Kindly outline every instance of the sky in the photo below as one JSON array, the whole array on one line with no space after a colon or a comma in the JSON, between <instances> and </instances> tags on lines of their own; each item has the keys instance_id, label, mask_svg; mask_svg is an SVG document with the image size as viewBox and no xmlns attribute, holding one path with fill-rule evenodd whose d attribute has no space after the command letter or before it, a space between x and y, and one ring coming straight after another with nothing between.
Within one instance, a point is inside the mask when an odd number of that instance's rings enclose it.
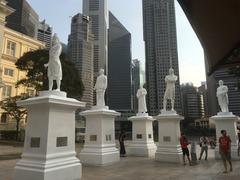
<instances>
[{"instance_id":1,"label":"sky","mask_svg":"<svg viewBox=\"0 0 240 180\"><path fill-rule=\"evenodd\" d=\"M204 57L202 48L200 43L183 12L176 0L175 0L176 12L177 33L178 51L179 64L180 76L180 83L192 82L196 86L200 86L201 82L205 81L205 76ZM71 17L80 12L82 12L82 0L28 0L29 3L39 15L40 20L44 20L53 27L53 31L58 34L59 37L62 42L67 43L68 36L70 32ZM144 67L145 59L145 53L143 37L142 12L142 0L109 0L109 9L128 30L132 36L132 59L139 59Z\"/></svg>"}]
</instances>

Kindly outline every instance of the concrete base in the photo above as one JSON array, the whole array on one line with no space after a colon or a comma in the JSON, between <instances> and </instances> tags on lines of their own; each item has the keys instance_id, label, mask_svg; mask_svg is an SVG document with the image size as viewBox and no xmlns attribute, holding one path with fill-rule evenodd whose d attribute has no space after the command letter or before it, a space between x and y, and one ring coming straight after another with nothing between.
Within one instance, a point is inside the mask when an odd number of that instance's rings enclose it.
<instances>
[{"instance_id":1,"label":"concrete base","mask_svg":"<svg viewBox=\"0 0 240 180\"><path fill-rule=\"evenodd\" d=\"M102 166L106 165L111 164L120 160L120 156L119 151L116 147L115 140L115 130L114 125L115 117L120 115L120 113L115 112L117 111L107 110L106 108L100 109L95 109L94 107L94 109L82 112L80 114L86 117L86 123L85 144L83 149L80 153L79 156L82 163L88 165Z\"/></svg>"},{"instance_id":2,"label":"concrete base","mask_svg":"<svg viewBox=\"0 0 240 180\"><path fill-rule=\"evenodd\" d=\"M160 144L157 148L157 150L155 156L155 160L157 161L171 163L182 163L182 150L180 145L176 146L160 146Z\"/></svg>"},{"instance_id":3,"label":"concrete base","mask_svg":"<svg viewBox=\"0 0 240 180\"><path fill-rule=\"evenodd\" d=\"M183 118L183 117L177 114L173 113L165 113L159 115L154 118L158 120L159 130L159 142L155 156L156 160L161 162L176 163L182 163L182 151L179 140L180 136L180 122Z\"/></svg>"},{"instance_id":4,"label":"concrete base","mask_svg":"<svg viewBox=\"0 0 240 180\"><path fill-rule=\"evenodd\" d=\"M217 113L219 114L210 118L210 119L215 123L216 127L217 146L215 150L215 159L221 159L220 155L219 154L219 145L218 141L220 136L221 138L221 130L226 130L228 135L230 136L232 142L231 145L231 155L233 160L240 160L240 158L238 155L238 147L237 128L237 122L239 119L239 117L234 115L230 112L228 113Z\"/></svg>"},{"instance_id":5,"label":"concrete base","mask_svg":"<svg viewBox=\"0 0 240 180\"><path fill-rule=\"evenodd\" d=\"M154 119L146 113L145 112L145 116L142 114L128 118L132 121L132 140L131 144L127 147L126 152L127 150L127 155L138 156L154 157L155 153L157 148L153 140L153 128L152 123Z\"/></svg>"},{"instance_id":6,"label":"concrete base","mask_svg":"<svg viewBox=\"0 0 240 180\"><path fill-rule=\"evenodd\" d=\"M14 177L14 179L19 180L51 180L55 179L60 180L69 180L67 179L74 180L79 180L82 175L82 168L79 159L75 158L76 157L73 157L69 158L64 158L60 159L60 158L56 161L52 160L52 162L48 161L46 165L41 161L35 160L37 161L29 160L20 160L17 164L15 168Z\"/></svg>"},{"instance_id":7,"label":"concrete base","mask_svg":"<svg viewBox=\"0 0 240 180\"><path fill-rule=\"evenodd\" d=\"M85 103L80 102L74 99L67 98L65 92L55 91L44 91L40 92L40 96L18 102L19 107L20 106L26 107L28 111L28 121L26 129L26 133L23 152L21 160L17 162L12 180L76 180L80 180L82 175L81 162L76 158L75 145L75 110L80 107L84 107Z\"/></svg>"}]
</instances>

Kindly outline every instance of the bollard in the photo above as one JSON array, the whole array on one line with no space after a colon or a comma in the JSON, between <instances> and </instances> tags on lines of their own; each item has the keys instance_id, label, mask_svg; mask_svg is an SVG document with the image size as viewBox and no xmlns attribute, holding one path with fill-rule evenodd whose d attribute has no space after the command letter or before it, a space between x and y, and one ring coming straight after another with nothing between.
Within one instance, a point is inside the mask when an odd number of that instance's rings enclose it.
<instances>
[{"instance_id":1,"label":"bollard","mask_svg":"<svg viewBox=\"0 0 240 180\"><path fill-rule=\"evenodd\" d=\"M196 147L196 143L195 142L191 142L191 165L197 165L197 160Z\"/></svg>"}]
</instances>

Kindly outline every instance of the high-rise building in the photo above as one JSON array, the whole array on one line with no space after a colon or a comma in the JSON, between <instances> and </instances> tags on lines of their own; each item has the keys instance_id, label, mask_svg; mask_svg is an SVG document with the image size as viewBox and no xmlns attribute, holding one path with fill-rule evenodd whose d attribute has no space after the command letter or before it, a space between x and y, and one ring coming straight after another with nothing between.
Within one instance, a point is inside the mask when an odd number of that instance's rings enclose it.
<instances>
[{"instance_id":1,"label":"high-rise building","mask_svg":"<svg viewBox=\"0 0 240 180\"><path fill-rule=\"evenodd\" d=\"M108 55L109 59L108 64L108 99L107 97L109 108L120 111L128 111L132 109L132 105L131 80L131 63L132 59L131 54L131 34L127 30L117 19L110 11L109 14L109 30Z\"/></svg>"},{"instance_id":2,"label":"high-rise building","mask_svg":"<svg viewBox=\"0 0 240 180\"><path fill-rule=\"evenodd\" d=\"M209 116L209 105L208 98L209 100L208 95L207 84L206 82L202 82L200 87L198 87L198 92L202 95L203 99L204 109L204 117L208 118Z\"/></svg>"},{"instance_id":3,"label":"high-rise building","mask_svg":"<svg viewBox=\"0 0 240 180\"><path fill-rule=\"evenodd\" d=\"M175 108L179 114L181 111L180 87L179 82L179 70L177 50L176 24L175 15L175 11L174 0L143 0L143 16L144 36L146 56L146 85L148 93L147 98L148 106L148 110L151 115L157 115L163 107L163 100L165 89L165 76L169 74L169 68L172 67L175 73L178 77L178 81L176 83L176 91Z\"/></svg>"},{"instance_id":4,"label":"high-rise building","mask_svg":"<svg viewBox=\"0 0 240 180\"><path fill-rule=\"evenodd\" d=\"M132 92L133 106L134 112L137 113L138 109L138 100L136 96L137 92L137 91L140 87L140 61L138 59L134 59L132 62Z\"/></svg>"},{"instance_id":5,"label":"high-rise building","mask_svg":"<svg viewBox=\"0 0 240 180\"><path fill-rule=\"evenodd\" d=\"M233 112L233 114L240 116L240 91L238 87L238 82L237 78L232 75L229 74L229 70L227 69L221 69L223 70L218 70L214 72L211 76L207 76L207 88L209 96L208 97L209 109L210 113L209 111L210 116L216 115L220 110L217 99L216 94L217 87L219 86L218 82L219 80L223 80L224 81L224 85L228 86L229 109L230 112Z\"/></svg>"},{"instance_id":6,"label":"high-rise building","mask_svg":"<svg viewBox=\"0 0 240 180\"><path fill-rule=\"evenodd\" d=\"M83 14L89 16L92 20L92 31L94 35L94 73L95 79L98 75L99 69L105 69L106 75L108 72L107 67L108 59L107 54L108 56L108 37L107 33L108 25L108 5L107 0L83 0Z\"/></svg>"},{"instance_id":7,"label":"high-rise building","mask_svg":"<svg viewBox=\"0 0 240 180\"><path fill-rule=\"evenodd\" d=\"M46 48L49 49L50 49L51 45L52 33L52 27L51 27L47 24L46 23L44 19L42 22L39 22L37 35L37 39L40 41L44 42L46 44Z\"/></svg>"},{"instance_id":8,"label":"high-rise building","mask_svg":"<svg viewBox=\"0 0 240 180\"><path fill-rule=\"evenodd\" d=\"M186 120L190 120L200 119L204 117L204 104L203 95L199 92L197 87L195 87L191 84L185 84L181 85L181 92L183 103L182 102L183 107L182 108L183 114Z\"/></svg>"},{"instance_id":9,"label":"high-rise building","mask_svg":"<svg viewBox=\"0 0 240 180\"><path fill-rule=\"evenodd\" d=\"M11 8L16 9L14 10L16 11L6 18L7 23L6 26L9 27L9 28L27 35L34 38L37 38L37 32L39 21L39 16L29 4L26 0L6 0Z\"/></svg>"},{"instance_id":10,"label":"high-rise building","mask_svg":"<svg viewBox=\"0 0 240 180\"><path fill-rule=\"evenodd\" d=\"M121 112L121 116L116 118L115 128L117 132L124 129L124 131L131 131L131 124L128 120L128 116L133 116L132 92L131 71L132 60L131 51L131 35L128 31L110 11L109 13L109 28L108 35L109 39L108 46L108 78L107 103L110 108L119 112Z\"/></svg>"},{"instance_id":11,"label":"high-rise building","mask_svg":"<svg viewBox=\"0 0 240 180\"><path fill-rule=\"evenodd\" d=\"M91 20L89 16L85 16L81 14L77 14L72 18L71 27L71 34L69 35L68 46L68 51L70 60L75 64L75 66L78 70L83 83L85 89L83 94L82 101L87 102L87 106L88 108L92 106L93 104L93 85L94 87L93 80L93 42L92 25Z\"/></svg>"}]
</instances>

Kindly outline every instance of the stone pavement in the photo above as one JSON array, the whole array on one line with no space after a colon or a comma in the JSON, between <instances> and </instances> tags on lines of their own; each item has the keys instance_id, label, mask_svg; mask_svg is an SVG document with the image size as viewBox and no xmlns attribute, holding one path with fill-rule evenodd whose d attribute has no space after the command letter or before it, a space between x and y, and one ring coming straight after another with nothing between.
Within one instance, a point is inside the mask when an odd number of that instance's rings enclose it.
<instances>
[{"instance_id":1,"label":"stone pavement","mask_svg":"<svg viewBox=\"0 0 240 180\"><path fill-rule=\"evenodd\" d=\"M196 166L168 164L164 163L157 162L153 159L134 157L129 157L121 158L120 162L113 164L109 166L101 167L83 166L83 176L82 180L240 180L240 161L233 161L233 172L226 174L222 174L223 166L221 161L217 161L213 159L213 150L209 150L209 160L203 160ZM22 150L22 147L10 146L0 144L0 180L11 180L13 169L17 160L20 158L20 154ZM79 151L81 147L77 146L77 151Z\"/></svg>"}]
</instances>

